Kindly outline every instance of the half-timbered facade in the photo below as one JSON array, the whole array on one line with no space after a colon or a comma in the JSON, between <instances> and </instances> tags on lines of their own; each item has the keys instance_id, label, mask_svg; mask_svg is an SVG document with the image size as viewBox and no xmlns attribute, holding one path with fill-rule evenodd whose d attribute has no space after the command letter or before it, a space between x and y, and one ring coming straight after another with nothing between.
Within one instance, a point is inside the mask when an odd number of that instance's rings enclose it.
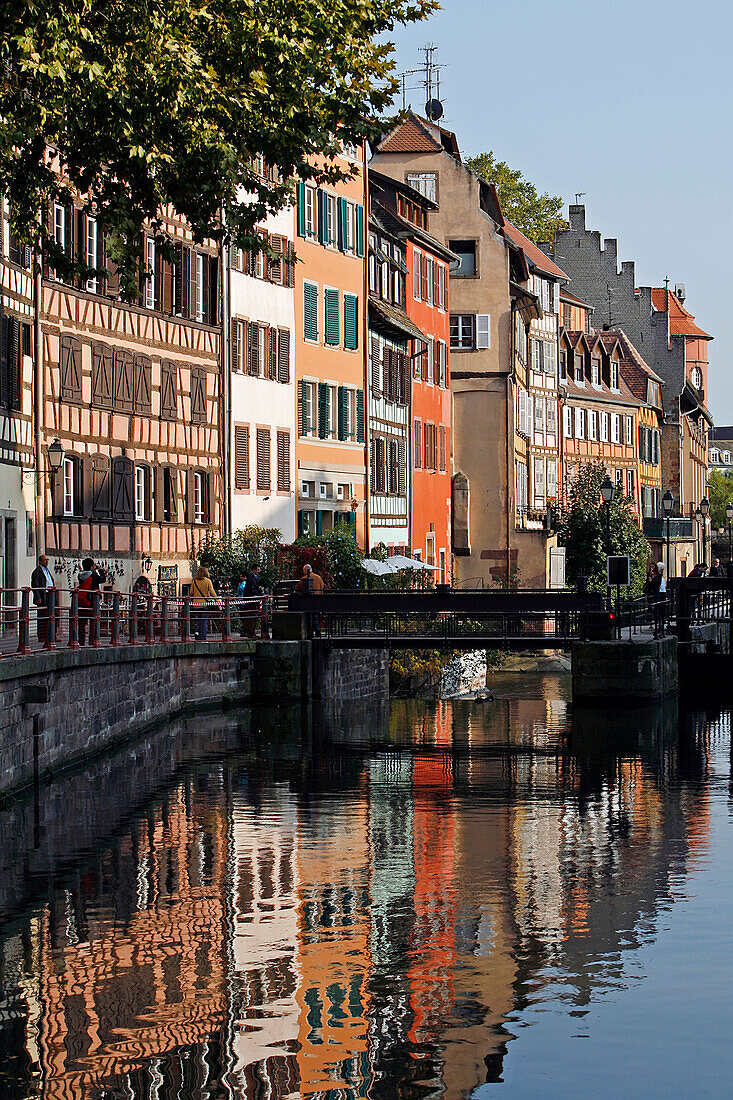
<instances>
[{"instance_id":1,"label":"half-timbered facade","mask_svg":"<svg viewBox=\"0 0 733 1100\"><path fill-rule=\"evenodd\" d=\"M59 475L47 477L45 543L61 588L72 585L82 557L90 555L106 569L114 586L126 590L142 572L158 590L173 593L190 580L192 559L207 527L219 528L221 500L219 409L220 400L219 259L215 246L195 246L185 223L171 215L165 221L165 231L174 246L174 263L165 260L151 235L142 242L142 263L149 276L143 279L140 303L122 302L113 265L107 261L92 218L79 210L57 208L51 211L57 241L73 259L95 258L110 270L110 279L91 280L75 287L58 280L45 264L42 297L42 432L44 449L57 437L65 452Z\"/></svg>"},{"instance_id":2,"label":"half-timbered facade","mask_svg":"<svg viewBox=\"0 0 733 1100\"><path fill-rule=\"evenodd\" d=\"M12 237L7 217L7 205L0 205L0 270L1 274L0 333L0 588L11 589L29 584L36 551L35 481L32 357L32 277L29 251L18 244Z\"/></svg>"}]
</instances>

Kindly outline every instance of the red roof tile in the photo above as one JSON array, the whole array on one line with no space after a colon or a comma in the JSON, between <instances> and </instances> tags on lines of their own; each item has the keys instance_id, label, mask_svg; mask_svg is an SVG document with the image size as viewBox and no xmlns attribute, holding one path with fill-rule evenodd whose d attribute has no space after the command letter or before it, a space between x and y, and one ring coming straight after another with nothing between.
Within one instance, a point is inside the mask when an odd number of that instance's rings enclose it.
<instances>
[{"instance_id":1,"label":"red roof tile","mask_svg":"<svg viewBox=\"0 0 733 1100\"><path fill-rule=\"evenodd\" d=\"M507 220L505 218L504 231L511 242L523 250L530 264L543 273L559 279L567 279L568 277L548 256Z\"/></svg>"},{"instance_id":2,"label":"red roof tile","mask_svg":"<svg viewBox=\"0 0 733 1100\"><path fill-rule=\"evenodd\" d=\"M442 151L443 147L441 143L433 137L427 129L416 116L410 115L406 120L397 126L382 140L377 148L377 153L420 152L434 153Z\"/></svg>"},{"instance_id":3,"label":"red roof tile","mask_svg":"<svg viewBox=\"0 0 733 1100\"><path fill-rule=\"evenodd\" d=\"M671 291L665 288L652 288L652 302L655 309L662 312L669 310L670 335L684 335L709 339L713 338L705 332L694 323L694 316L686 310L678 297Z\"/></svg>"}]
</instances>

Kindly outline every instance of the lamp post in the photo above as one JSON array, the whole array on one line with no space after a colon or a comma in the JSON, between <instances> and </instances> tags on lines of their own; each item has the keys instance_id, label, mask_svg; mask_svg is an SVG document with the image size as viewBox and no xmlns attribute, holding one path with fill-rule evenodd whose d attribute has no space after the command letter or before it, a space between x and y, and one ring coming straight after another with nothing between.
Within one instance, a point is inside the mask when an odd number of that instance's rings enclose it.
<instances>
[{"instance_id":1,"label":"lamp post","mask_svg":"<svg viewBox=\"0 0 733 1100\"><path fill-rule=\"evenodd\" d=\"M703 520L703 515L701 510L699 506L695 510L694 517L697 524L697 535L698 551L699 553L700 541L700 528L702 524Z\"/></svg>"},{"instance_id":2,"label":"lamp post","mask_svg":"<svg viewBox=\"0 0 733 1100\"><path fill-rule=\"evenodd\" d=\"M674 508L674 497L669 489L662 497L662 507L663 513L666 523L666 568L667 580L669 580L670 574L670 518Z\"/></svg>"},{"instance_id":3,"label":"lamp post","mask_svg":"<svg viewBox=\"0 0 733 1100\"><path fill-rule=\"evenodd\" d=\"M616 487L607 473L600 487L600 492L605 509L606 531L606 555L610 555L611 550L610 545L610 506L615 497L616 491Z\"/></svg>"},{"instance_id":4,"label":"lamp post","mask_svg":"<svg viewBox=\"0 0 733 1100\"><path fill-rule=\"evenodd\" d=\"M725 509L725 513L727 521L729 542L729 562L733 561L733 502L727 502Z\"/></svg>"},{"instance_id":5,"label":"lamp post","mask_svg":"<svg viewBox=\"0 0 733 1100\"><path fill-rule=\"evenodd\" d=\"M701 501L699 507L702 517L702 529L703 551L703 565L707 567L707 524L710 511L710 503L708 498L704 497Z\"/></svg>"}]
</instances>

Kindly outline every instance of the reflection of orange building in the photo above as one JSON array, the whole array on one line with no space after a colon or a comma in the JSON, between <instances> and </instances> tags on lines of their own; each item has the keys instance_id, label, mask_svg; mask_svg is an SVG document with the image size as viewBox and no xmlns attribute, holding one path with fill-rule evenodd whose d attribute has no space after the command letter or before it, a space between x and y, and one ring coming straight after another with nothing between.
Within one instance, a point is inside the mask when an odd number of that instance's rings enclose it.
<instances>
[{"instance_id":1,"label":"reflection of orange building","mask_svg":"<svg viewBox=\"0 0 733 1100\"><path fill-rule=\"evenodd\" d=\"M327 804L320 807L313 819L300 825L309 835L309 843L300 846L297 855L300 907L298 918L299 983L296 996L300 1011L298 1064L300 1072L300 1095L305 1096L339 1088L362 1089L368 1074L368 986L371 970L369 906L369 854L366 792L363 785L347 804L340 799L332 814Z\"/></svg>"},{"instance_id":2,"label":"reflection of orange building","mask_svg":"<svg viewBox=\"0 0 733 1100\"><path fill-rule=\"evenodd\" d=\"M131 862L136 878L137 910L125 926L115 923L87 937L78 926L71 903L56 937L62 940L56 951L52 946L50 909L44 910L40 924L40 994L39 1051L46 1100L81 1100L113 1087L148 1063L185 1047L205 1042L224 1028L227 1000L225 973L225 896L226 826L222 815L200 822L186 812L183 790L176 792L166 815L154 815L138 824L136 856L129 839L121 844L120 857ZM102 905L94 918L99 922L110 918Z\"/></svg>"}]
</instances>

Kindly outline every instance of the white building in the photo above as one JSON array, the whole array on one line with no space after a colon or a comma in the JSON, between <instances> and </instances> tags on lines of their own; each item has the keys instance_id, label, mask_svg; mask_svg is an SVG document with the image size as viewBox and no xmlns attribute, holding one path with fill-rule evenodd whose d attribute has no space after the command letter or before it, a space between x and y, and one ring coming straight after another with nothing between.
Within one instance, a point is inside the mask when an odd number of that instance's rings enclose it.
<instances>
[{"instance_id":1,"label":"white building","mask_svg":"<svg viewBox=\"0 0 733 1100\"><path fill-rule=\"evenodd\" d=\"M3 201L0 228L0 267L2 287L0 357L0 587L11 589L28 586L36 557L35 474L33 428L33 314L31 266L29 250L20 247L11 237L7 214L7 206ZM9 597L5 602L15 602Z\"/></svg>"},{"instance_id":2,"label":"white building","mask_svg":"<svg viewBox=\"0 0 733 1100\"><path fill-rule=\"evenodd\" d=\"M231 248L228 266L230 397L230 474L231 528L233 532L252 524L280 530L283 541L290 542L296 537L294 457L295 426L294 341L294 265L292 261L294 220L292 207L268 217L261 232L280 259L260 253L253 255Z\"/></svg>"}]
</instances>

